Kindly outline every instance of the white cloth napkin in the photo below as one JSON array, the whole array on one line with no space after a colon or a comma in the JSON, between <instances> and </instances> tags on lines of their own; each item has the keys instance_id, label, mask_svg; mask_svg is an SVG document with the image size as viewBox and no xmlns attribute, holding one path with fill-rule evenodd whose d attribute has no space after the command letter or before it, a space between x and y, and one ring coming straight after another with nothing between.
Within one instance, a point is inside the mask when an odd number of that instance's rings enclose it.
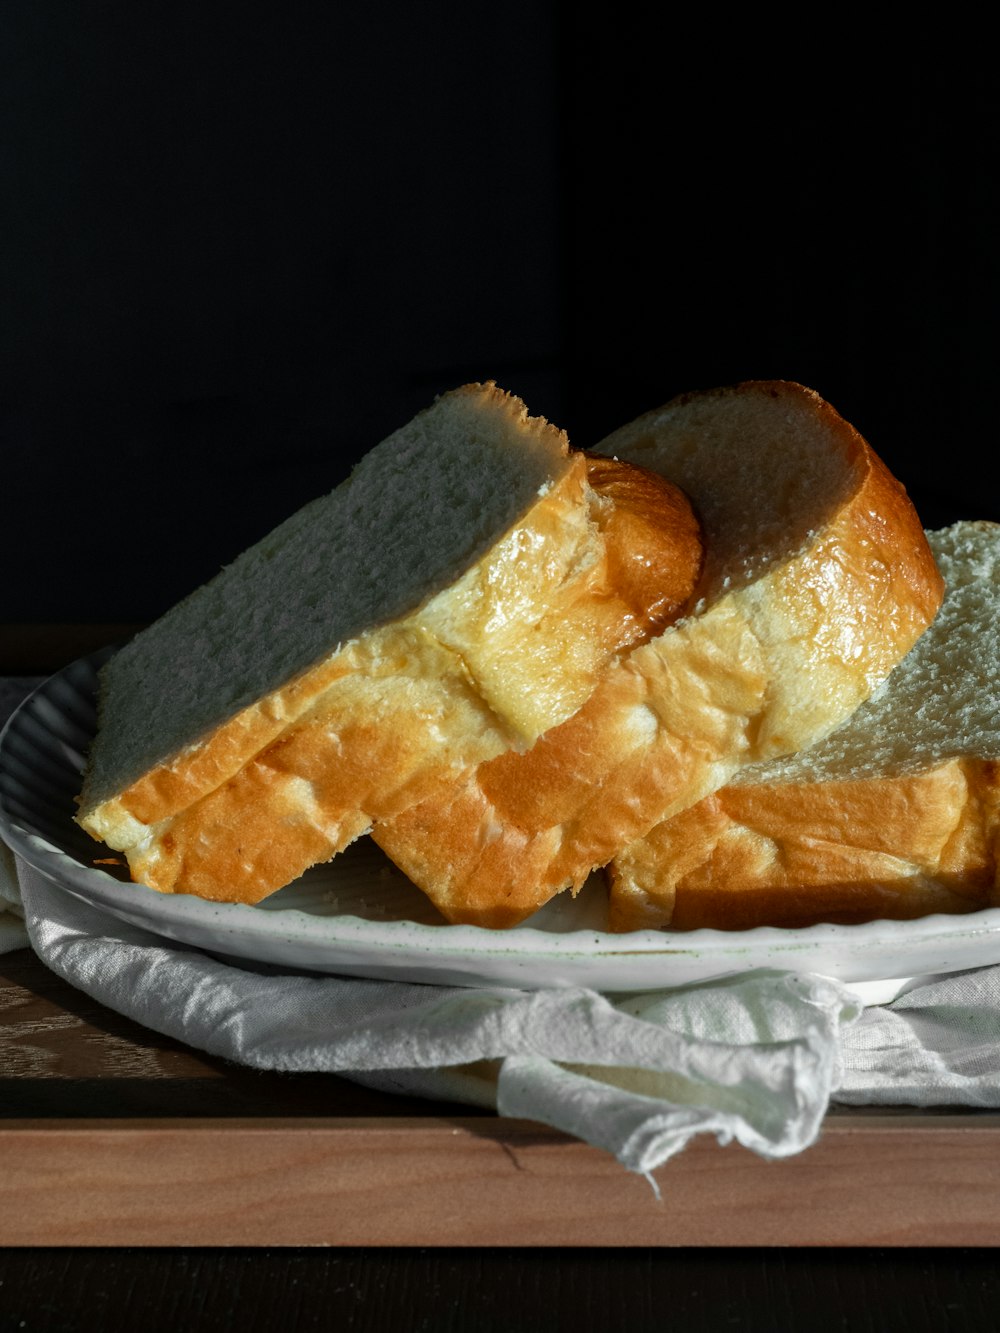
<instances>
[{"instance_id":1,"label":"white cloth napkin","mask_svg":"<svg viewBox=\"0 0 1000 1333\"><path fill-rule=\"evenodd\" d=\"M821 976L769 971L642 995L602 995L579 987L535 992L501 988L458 988L298 974L270 966L232 965L132 926L74 899L19 859L10 856L0 863L0 896L23 905L24 925L11 916L0 949L29 943L49 967L79 989L144 1026L238 1063L275 1070L336 1072L383 1090L492 1107L501 1115L541 1121L612 1153L628 1170L650 1174L701 1132L773 1159L799 1153L815 1141L830 1102L1000 1106L1000 966L930 979L887 1006L865 1008L849 988Z\"/></svg>"},{"instance_id":2,"label":"white cloth napkin","mask_svg":"<svg viewBox=\"0 0 1000 1333\"><path fill-rule=\"evenodd\" d=\"M838 1077L837 1036L841 1024L856 1020L860 1007L841 986L818 977L780 973L738 977L722 983L638 996L605 996L579 988L536 992L499 988L474 989L303 975L268 967L233 966L120 921L73 898L19 860L18 869L31 945L46 964L72 984L116 1011L201 1050L262 1069L341 1072L383 1089L496 1107L501 1115L541 1120L609 1151L631 1170L649 1173L701 1131L739 1142L769 1158L797 1152L814 1140Z\"/></svg>"}]
</instances>

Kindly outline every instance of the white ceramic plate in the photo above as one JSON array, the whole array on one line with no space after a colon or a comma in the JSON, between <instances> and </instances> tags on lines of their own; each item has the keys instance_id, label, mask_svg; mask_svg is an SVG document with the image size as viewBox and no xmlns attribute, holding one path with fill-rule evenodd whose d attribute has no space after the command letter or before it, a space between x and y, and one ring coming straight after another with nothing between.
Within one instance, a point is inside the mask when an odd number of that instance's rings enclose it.
<instances>
[{"instance_id":1,"label":"white ceramic plate","mask_svg":"<svg viewBox=\"0 0 1000 1333\"><path fill-rule=\"evenodd\" d=\"M78 661L43 683L17 708L0 737L0 835L20 857L67 892L130 923L225 957L318 972L466 986L492 985L531 988L580 984L610 993L656 989L757 969L775 968L816 972L848 982L867 1002L881 1002L897 993L910 977L1000 963L1000 910L853 926L820 925L801 930L761 928L743 932L700 931L680 933L642 931L620 936L604 932L604 892L596 876L575 901L563 894L519 928L504 932L448 925L367 838L255 907L211 903L186 895L163 895L126 881L123 874L94 863L109 852L93 842L71 821L84 758L94 732L96 673L106 652Z\"/></svg>"}]
</instances>

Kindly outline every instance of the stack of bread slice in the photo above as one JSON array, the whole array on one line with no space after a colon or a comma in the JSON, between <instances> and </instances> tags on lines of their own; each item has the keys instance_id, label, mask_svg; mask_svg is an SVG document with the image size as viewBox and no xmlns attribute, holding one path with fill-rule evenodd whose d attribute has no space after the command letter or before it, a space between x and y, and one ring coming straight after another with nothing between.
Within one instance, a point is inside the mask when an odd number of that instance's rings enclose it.
<instances>
[{"instance_id":1,"label":"stack of bread slice","mask_svg":"<svg viewBox=\"0 0 1000 1333\"><path fill-rule=\"evenodd\" d=\"M698 602L690 613L612 664L585 705L571 719L545 734L527 754L505 754L470 770L445 799L439 794L374 827L374 839L450 920L502 927L519 923L561 890L577 891L594 868L608 865L618 853L657 824L728 783L742 767L807 748L841 724L883 682L931 622L940 604L943 585L917 515L905 491L859 434L813 391L788 382L754 382L679 398L619 430L596 447L598 452L647 467L681 485L701 518L707 561Z\"/></svg>"},{"instance_id":2,"label":"stack of bread slice","mask_svg":"<svg viewBox=\"0 0 1000 1333\"><path fill-rule=\"evenodd\" d=\"M525 748L582 706L609 662L686 609L702 569L703 549L698 521L678 487L654 473L570 451L566 436L490 383L449 392L368 453L342 486L301 510L126 645L101 671L98 731L90 753L77 820L90 834L125 854L133 878L163 892L184 892L221 901L257 902L416 800L431 797L477 764L510 748Z\"/></svg>"},{"instance_id":3,"label":"stack of bread slice","mask_svg":"<svg viewBox=\"0 0 1000 1333\"><path fill-rule=\"evenodd\" d=\"M367 832L450 921L505 928L523 921L558 892L576 892L595 868L611 867L615 929L671 924L672 890L662 891L660 832L755 772L826 743L896 674L940 611L944 585L938 561L905 490L853 427L816 393L790 381L761 381L682 396L615 432L587 455L571 451L565 436L492 385L469 385L448 394L369 453L346 484L292 518L114 656L102 676L100 721L77 819L90 833L126 854L134 878L163 891L254 903Z\"/></svg>"}]
</instances>

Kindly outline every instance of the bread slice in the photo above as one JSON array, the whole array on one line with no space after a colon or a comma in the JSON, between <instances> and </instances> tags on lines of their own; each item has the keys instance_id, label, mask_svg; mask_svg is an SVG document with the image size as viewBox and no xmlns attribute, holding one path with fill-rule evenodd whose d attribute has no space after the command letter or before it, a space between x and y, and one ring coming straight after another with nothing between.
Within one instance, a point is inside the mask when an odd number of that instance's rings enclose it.
<instances>
[{"instance_id":1,"label":"bread slice","mask_svg":"<svg viewBox=\"0 0 1000 1333\"><path fill-rule=\"evenodd\" d=\"M931 621L941 601L942 582L915 510L902 487L854 428L812 390L791 382L752 382L677 398L622 428L597 446L596 452L643 465L680 485L701 517L707 552L703 593L693 612L614 664L579 713L545 735L527 754L500 755L468 774L446 799L424 801L373 829L373 838L450 920L499 927L514 925L566 887L576 892L587 876L661 821L727 783L741 767L813 744L839 725L876 689Z\"/></svg>"},{"instance_id":2,"label":"bread slice","mask_svg":"<svg viewBox=\"0 0 1000 1333\"><path fill-rule=\"evenodd\" d=\"M1000 525L965 521L928 536L946 583L946 597L934 622L880 690L824 741L792 758L744 769L732 784L655 828L616 858L612 866L611 925L616 931L648 927L740 929L758 925L796 926L970 911L1000 902Z\"/></svg>"},{"instance_id":3,"label":"bread slice","mask_svg":"<svg viewBox=\"0 0 1000 1333\"><path fill-rule=\"evenodd\" d=\"M697 522L684 496L637 471L591 464L609 476L603 491L588 484L588 460L570 451L564 433L528 414L522 402L489 385L469 385L446 395L370 452L341 487L300 511L136 638L111 660L102 674L99 723L77 819L88 832L126 854L133 878L162 891L187 892L216 900L255 902L346 846L378 817L388 817L471 763L529 744L584 703L611 656L661 623L665 568L688 596L702 564ZM625 471L635 478L639 509L654 488L659 499L643 576L609 578L609 559L628 526L621 498Z\"/></svg>"}]
</instances>

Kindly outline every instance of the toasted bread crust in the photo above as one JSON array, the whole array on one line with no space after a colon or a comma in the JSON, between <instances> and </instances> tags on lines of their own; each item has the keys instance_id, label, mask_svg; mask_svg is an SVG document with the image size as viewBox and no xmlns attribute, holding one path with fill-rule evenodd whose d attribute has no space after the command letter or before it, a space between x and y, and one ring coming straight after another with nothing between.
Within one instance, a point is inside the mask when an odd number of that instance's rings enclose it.
<instances>
[{"instance_id":1,"label":"toasted bread crust","mask_svg":"<svg viewBox=\"0 0 1000 1333\"><path fill-rule=\"evenodd\" d=\"M544 736L526 755L505 754L480 766L449 797L413 805L389 823L376 826L372 835L395 863L424 890L448 920L497 927L513 926L565 888L577 891L588 875L658 823L724 785L742 765L791 752L827 734L871 694L927 627L941 602L943 585L918 517L902 488L856 431L817 395L794 384L762 384L720 391L720 398L748 392L804 406L821 417L856 481L837 513L796 553L648 642L614 665L580 712ZM636 437L655 432L656 412L633 424ZM712 562L712 531L707 532L708 560Z\"/></svg>"},{"instance_id":2,"label":"toasted bread crust","mask_svg":"<svg viewBox=\"0 0 1000 1333\"><path fill-rule=\"evenodd\" d=\"M219 901L255 902L345 847L377 820L393 818L411 804L451 788L460 773L511 744L510 728L504 729L469 673L467 660L430 633L427 615L388 627L345 649L323 669L292 723L279 731L273 714L290 713L283 697L232 729L247 753L237 770L190 802L183 799L192 788L191 773L214 775L211 744L177 775L159 774L124 795L121 802L131 820L145 824L125 847L133 877L164 892L188 892ZM545 593L552 642L565 638L586 647L568 665L588 693L611 656L656 632L689 603L702 568L703 550L696 515L676 487L640 469L580 455L567 478L540 503L532 523L558 541L568 509L579 504L570 487L592 477L594 518L601 535L601 557ZM537 679L541 691L548 660L540 653ZM557 661L553 667L563 681L568 664Z\"/></svg>"},{"instance_id":3,"label":"toasted bread crust","mask_svg":"<svg viewBox=\"0 0 1000 1333\"><path fill-rule=\"evenodd\" d=\"M740 930L758 926L803 927L822 922L855 923L876 919L909 919L930 913L962 913L1000 902L998 872L1000 833L1000 764L956 756L918 773L856 780L728 786L655 828L617 857L611 868L610 929L621 932L647 928Z\"/></svg>"}]
</instances>

